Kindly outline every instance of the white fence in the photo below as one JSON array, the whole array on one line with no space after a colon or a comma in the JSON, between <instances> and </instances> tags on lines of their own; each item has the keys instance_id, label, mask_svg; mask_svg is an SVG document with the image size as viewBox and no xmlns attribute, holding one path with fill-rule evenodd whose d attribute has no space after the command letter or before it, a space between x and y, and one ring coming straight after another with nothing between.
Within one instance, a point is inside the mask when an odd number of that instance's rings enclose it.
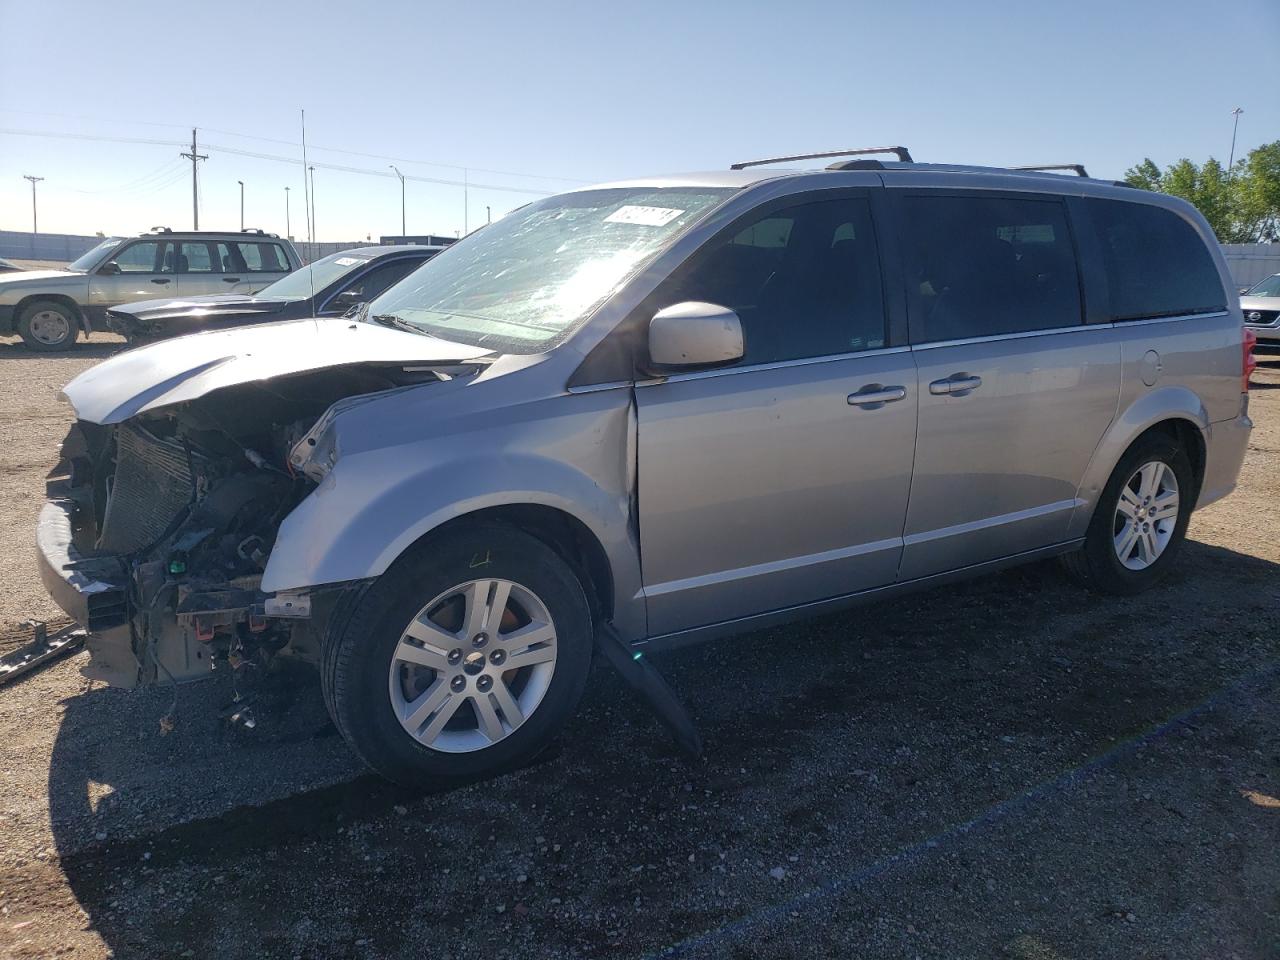
<instances>
[{"instance_id":1,"label":"white fence","mask_svg":"<svg viewBox=\"0 0 1280 960\"><path fill-rule=\"evenodd\" d=\"M1222 250L1235 283L1240 287L1251 286L1266 277L1280 272L1280 243L1254 243L1252 244L1222 244Z\"/></svg>"}]
</instances>

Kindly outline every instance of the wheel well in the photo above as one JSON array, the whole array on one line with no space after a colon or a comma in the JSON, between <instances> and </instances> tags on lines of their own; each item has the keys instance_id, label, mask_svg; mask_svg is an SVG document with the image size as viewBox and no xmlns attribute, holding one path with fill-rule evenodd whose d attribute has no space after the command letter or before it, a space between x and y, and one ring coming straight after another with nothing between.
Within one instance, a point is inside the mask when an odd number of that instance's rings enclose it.
<instances>
[{"instance_id":1,"label":"wheel well","mask_svg":"<svg viewBox=\"0 0 1280 960\"><path fill-rule=\"evenodd\" d=\"M80 306L73 298L64 294L44 293L37 293L26 296L15 305L13 315L13 327L16 332L25 309L33 303L40 301L51 301L69 307L83 331L85 324L85 315Z\"/></svg>"},{"instance_id":2,"label":"wheel well","mask_svg":"<svg viewBox=\"0 0 1280 960\"><path fill-rule=\"evenodd\" d=\"M1153 425L1136 438L1134 443L1151 434L1162 434L1178 444L1186 453L1191 464L1196 485L1196 499L1203 481L1206 457L1205 443L1200 428L1192 421L1181 418L1175 418L1162 421Z\"/></svg>"},{"instance_id":3,"label":"wheel well","mask_svg":"<svg viewBox=\"0 0 1280 960\"><path fill-rule=\"evenodd\" d=\"M432 537L456 525L479 521L494 521L510 524L539 539L556 552L574 571L582 583L594 616L608 620L613 614L613 586L612 571L603 547L587 526L574 516L556 508L538 504L513 504L487 508L454 518L426 535Z\"/></svg>"}]
</instances>

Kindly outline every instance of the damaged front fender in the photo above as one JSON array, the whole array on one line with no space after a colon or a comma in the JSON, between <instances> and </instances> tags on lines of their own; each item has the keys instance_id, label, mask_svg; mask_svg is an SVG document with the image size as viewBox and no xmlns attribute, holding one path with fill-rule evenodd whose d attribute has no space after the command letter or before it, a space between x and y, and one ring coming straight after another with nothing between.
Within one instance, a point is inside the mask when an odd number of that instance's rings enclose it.
<instances>
[{"instance_id":1,"label":"damaged front fender","mask_svg":"<svg viewBox=\"0 0 1280 960\"><path fill-rule=\"evenodd\" d=\"M449 520L495 507L533 505L552 508L580 521L596 538L610 564L614 586L613 604L620 629L642 625L639 564L632 512L632 452L633 410L629 389L558 395L486 413L472 408L465 390L443 385L433 391L374 397L331 418L317 445L332 444L341 452L318 486L283 520L263 575L262 588L268 593L377 577L415 542ZM403 430L402 425L420 423L430 417L431 430Z\"/></svg>"}]
</instances>

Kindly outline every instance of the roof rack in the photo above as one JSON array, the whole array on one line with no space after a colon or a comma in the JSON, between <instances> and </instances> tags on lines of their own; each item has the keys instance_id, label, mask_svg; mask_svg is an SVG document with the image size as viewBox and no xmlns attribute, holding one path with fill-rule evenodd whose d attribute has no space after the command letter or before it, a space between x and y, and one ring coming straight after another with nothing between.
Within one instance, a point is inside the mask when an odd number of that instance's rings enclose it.
<instances>
[{"instance_id":1,"label":"roof rack","mask_svg":"<svg viewBox=\"0 0 1280 960\"><path fill-rule=\"evenodd\" d=\"M172 232L171 228L166 226L153 226L149 232L154 234L158 233L162 233L166 234Z\"/></svg>"},{"instance_id":2,"label":"roof rack","mask_svg":"<svg viewBox=\"0 0 1280 960\"><path fill-rule=\"evenodd\" d=\"M734 163L730 166L730 170L741 170L750 167L790 161L873 154L895 154L898 160L902 162L914 162L907 148L902 146L885 147L850 149L778 157Z\"/></svg>"},{"instance_id":3,"label":"roof rack","mask_svg":"<svg viewBox=\"0 0 1280 960\"><path fill-rule=\"evenodd\" d=\"M1082 164L1050 164L1046 165L1037 165L1015 166L1007 169L1018 171L1046 171L1067 170L1075 172L1078 176L1087 178L1089 175Z\"/></svg>"}]
</instances>

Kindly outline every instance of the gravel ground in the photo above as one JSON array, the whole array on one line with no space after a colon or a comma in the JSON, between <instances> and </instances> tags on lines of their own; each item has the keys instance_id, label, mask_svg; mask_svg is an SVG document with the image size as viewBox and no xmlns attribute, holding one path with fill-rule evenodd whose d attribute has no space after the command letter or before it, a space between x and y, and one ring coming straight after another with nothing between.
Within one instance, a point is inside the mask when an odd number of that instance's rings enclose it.
<instances>
[{"instance_id":1,"label":"gravel ground","mask_svg":"<svg viewBox=\"0 0 1280 960\"><path fill-rule=\"evenodd\" d=\"M14 957L622 957L1271 958L1280 956L1280 497L1280 360L1264 361L1251 403L1257 427L1238 494L1196 515L1182 562L1166 585L1137 599L1100 599L1069 586L1050 563L837 616L655 658L691 706L708 746L704 762L686 762L613 674L598 666L580 716L540 764L497 780L425 797L396 789L362 772L327 722L313 673L297 667L274 676L255 732L229 731L214 716L230 695L217 679L182 689L177 730L161 737L157 721L170 705L170 693L112 691L78 676L82 653L0 691L0 764L7 772L0 808L0 950ZM46 472L68 418L55 393L74 374L117 347L107 336L68 357L41 357L0 342L0 576L0 643L15 643L23 618L56 616L33 573L32 532Z\"/></svg>"}]
</instances>

